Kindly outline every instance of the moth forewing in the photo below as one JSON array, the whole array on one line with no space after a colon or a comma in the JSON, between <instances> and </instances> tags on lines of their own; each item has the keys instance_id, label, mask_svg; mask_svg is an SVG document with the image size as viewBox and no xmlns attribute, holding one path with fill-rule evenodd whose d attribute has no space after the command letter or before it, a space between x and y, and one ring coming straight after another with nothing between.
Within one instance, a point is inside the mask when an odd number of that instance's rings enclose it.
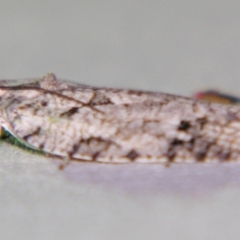
<instances>
[{"instance_id":1,"label":"moth forewing","mask_svg":"<svg viewBox=\"0 0 240 240\"><path fill-rule=\"evenodd\" d=\"M181 162L238 160L240 153L240 134L238 134L240 127L239 114L240 108L236 106L230 106L206 102L162 93L104 88L99 88L57 80L54 74L49 74L41 79L21 83L17 82L9 84L5 82L0 82L0 122L3 127L19 139L33 148L43 150L41 151L66 158L107 162L124 162L128 161L145 162Z\"/></svg>"}]
</instances>

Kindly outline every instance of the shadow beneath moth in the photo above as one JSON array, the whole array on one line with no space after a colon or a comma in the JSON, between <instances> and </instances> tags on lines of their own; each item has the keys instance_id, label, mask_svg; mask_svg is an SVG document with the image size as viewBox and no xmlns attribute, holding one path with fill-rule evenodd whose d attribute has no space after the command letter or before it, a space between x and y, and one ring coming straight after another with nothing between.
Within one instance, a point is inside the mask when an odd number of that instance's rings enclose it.
<instances>
[{"instance_id":1,"label":"shadow beneath moth","mask_svg":"<svg viewBox=\"0 0 240 240\"><path fill-rule=\"evenodd\" d=\"M90 87L85 85L58 80L54 74L50 74L40 79L17 81L0 80L0 126L27 147L41 151L45 153L67 159L119 163L124 162L144 162L148 163L155 162L163 163L178 162L210 162L236 160L240 159L240 107L236 105L227 105L162 93L119 89Z\"/></svg>"}]
</instances>

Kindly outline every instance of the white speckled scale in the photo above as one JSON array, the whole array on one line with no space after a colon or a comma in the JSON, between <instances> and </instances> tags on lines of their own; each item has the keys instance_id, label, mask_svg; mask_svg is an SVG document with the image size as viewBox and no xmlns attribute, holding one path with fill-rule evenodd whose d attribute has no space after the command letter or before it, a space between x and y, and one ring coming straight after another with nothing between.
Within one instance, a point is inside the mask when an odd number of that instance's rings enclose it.
<instances>
[{"instance_id":1,"label":"white speckled scale","mask_svg":"<svg viewBox=\"0 0 240 240\"><path fill-rule=\"evenodd\" d=\"M167 94L150 92L104 88L98 88L72 83L57 80L54 74L49 74L43 78L25 81L0 81L0 125L27 145L35 149L40 149L47 153L67 158L108 162L124 162L128 161L147 162L166 162L227 161L240 159L240 106L216 104Z\"/></svg>"}]
</instances>

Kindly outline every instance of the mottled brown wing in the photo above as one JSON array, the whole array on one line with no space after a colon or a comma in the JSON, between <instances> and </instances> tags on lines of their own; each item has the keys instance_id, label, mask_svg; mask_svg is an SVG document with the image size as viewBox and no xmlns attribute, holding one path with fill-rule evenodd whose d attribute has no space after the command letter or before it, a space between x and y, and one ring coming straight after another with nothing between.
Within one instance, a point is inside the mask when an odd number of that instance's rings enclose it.
<instances>
[{"instance_id":1,"label":"mottled brown wing","mask_svg":"<svg viewBox=\"0 0 240 240\"><path fill-rule=\"evenodd\" d=\"M184 162L230 160L238 160L240 153L239 149L240 141L239 131L240 127L239 116L240 107L209 103L167 94L137 91L89 87L82 85L59 81L51 74L37 82L36 86L0 87L0 124L14 135L34 148L43 150L44 152L64 157L85 160L90 160L108 162L124 162L128 161L151 162Z\"/></svg>"}]
</instances>

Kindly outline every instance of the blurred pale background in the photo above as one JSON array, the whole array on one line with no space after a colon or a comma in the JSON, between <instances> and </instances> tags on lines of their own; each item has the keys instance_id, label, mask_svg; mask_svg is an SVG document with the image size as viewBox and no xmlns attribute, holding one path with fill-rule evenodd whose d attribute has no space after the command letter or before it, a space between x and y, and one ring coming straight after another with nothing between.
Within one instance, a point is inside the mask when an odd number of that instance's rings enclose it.
<instances>
[{"instance_id":1,"label":"blurred pale background","mask_svg":"<svg viewBox=\"0 0 240 240\"><path fill-rule=\"evenodd\" d=\"M190 96L193 92L208 88L215 88L240 95L240 53L240 1L194 1L132 1L106 1L54 1L10 1L2 0L0 4L0 53L0 78L9 79L40 77L50 71L56 73L58 77L92 85L118 87L160 91L186 95ZM62 171L57 170L58 161L32 154L0 142L0 221L1 239L156 239L239 239L240 231L238 220L240 215L240 166L233 164L209 166L202 165L165 167L158 165L105 165L74 163Z\"/></svg>"}]
</instances>

